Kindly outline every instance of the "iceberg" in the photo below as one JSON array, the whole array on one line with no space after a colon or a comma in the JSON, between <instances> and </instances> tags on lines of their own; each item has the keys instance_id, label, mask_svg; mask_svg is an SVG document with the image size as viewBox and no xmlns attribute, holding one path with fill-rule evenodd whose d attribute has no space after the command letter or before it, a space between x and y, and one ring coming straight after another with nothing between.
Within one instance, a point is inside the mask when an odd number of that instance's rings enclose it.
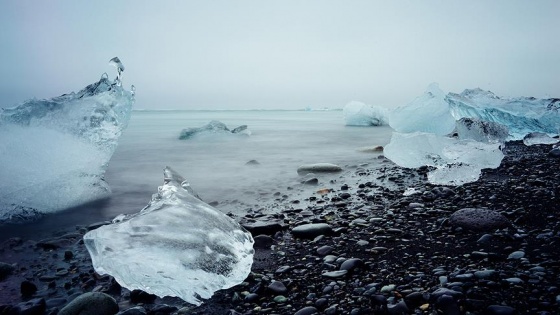
<instances>
[{"instance_id":1,"label":"iceberg","mask_svg":"<svg viewBox=\"0 0 560 315\"><path fill-rule=\"evenodd\" d=\"M0 179L0 222L27 220L35 216L65 209L106 197L110 194L110 189L103 177L109 161L117 145L118 139L127 126L134 101L134 89L127 91L121 87L120 74L114 81L110 81L105 73L98 82L92 84L77 92L43 100L33 99L13 108L2 109L0 113Z\"/></svg>"},{"instance_id":2,"label":"iceberg","mask_svg":"<svg viewBox=\"0 0 560 315\"><path fill-rule=\"evenodd\" d=\"M219 121L213 120L207 124L201 127L196 127L183 129L179 135L179 139L182 140L190 139L196 136L203 135L219 135L217 134L230 135L234 134L237 135L243 135L247 136L251 135L251 131L248 129L247 125L242 125L231 130L223 123Z\"/></svg>"},{"instance_id":3,"label":"iceberg","mask_svg":"<svg viewBox=\"0 0 560 315\"><path fill-rule=\"evenodd\" d=\"M507 137L509 136L509 131L507 127L501 124L494 122L489 122L474 118L461 118L456 123L456 131L459 139L472 139L481 142L505 142Z\"/></svg>"},{"instance_id":4,"label":"iceberg","mask_svg":"<svg viewBox=\"0 0 560 315\"><path fill-rule=\"evenodd\" d=\"M200 305L202 299L210 298L215 291L232 287L244 281L250 272L253 259L253 238L247 231L231 218L197 198L188 182L167 166L164 171L164 185L159 187L158 193L153 195L151 202L137 214L116 217L113 224L103 226L84 235L84 243L89 251L96 273L112 275L118 283L131 290L138 289L163 297L168 296L178 297L189 303Z\"/></svg>"},{"instance_id":5,"label":"iceberg","mask_svg":"<svg viewBox=\"0 0 560 315\"><path fill-rule=\"evenodd\" d=\"M353 101L345 105L343 109L343 113L345 121L347 126L380 126L388 124L388 109L378 106L369 105L361 102Z\"/></svg>"},{"instance_id":6,"label":"iceberg","mask_svg":"<svg viewBox=\"0 0 560 315\"><path fill-rule=\"evenodd\" d=\"M453 116L457 119L465 117L472 118L477 118L486 121L499 123L506 126L513 139L521 139L527 134L531 132L541 132L551 134L558 134L560 131L560 98L539 99L533 97L501 98L489 91L478 89L466 89L461 94L449 93L445 98L447 103Z\"/></svg>"},{"instance_id":7,"label":"iceberg","mask_svg":"<svg viewBox=\"0 0 560 315\"><path fill-rule=\"evenodd\" d=\"M396 131L401 133L422 132L433 133L439 135L446 135L452 132L455 128L455 119L451 114L448 103L446 102L444 93L436 83L432 83L423 95L417 98L407 105L395 108L389 115L389 125Z\"/></svg>"},{"instance_id":8,"label":"iceberg","mask_svg":"<svg viewBox=\"0 0 560 315\"><path fill-rule=\"evenodd\" d=\"M478 180L482 168L495 168L499 166L504 155L501 149L501 143L497 142L486 143L468 139L459 139L428 133L419 132L411 133L402 133L394 132L391 139L390 143L385 146L384 151L385 156L398 165L407 168L415 168L427 165L434 168L428 173L428 181L434 184L445 185L460 185Z\"/></svg>"}]
</instances>

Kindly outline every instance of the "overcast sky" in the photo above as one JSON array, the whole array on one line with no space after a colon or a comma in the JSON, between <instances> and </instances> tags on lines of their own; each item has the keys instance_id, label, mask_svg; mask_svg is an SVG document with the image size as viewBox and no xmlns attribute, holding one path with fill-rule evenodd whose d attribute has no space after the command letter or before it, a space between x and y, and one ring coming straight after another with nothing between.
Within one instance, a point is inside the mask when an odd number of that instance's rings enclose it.
<instances>
[{"instance_id":1,"label":"overcast sky","mask_svg":"<svg viewBox=\"0 0 560 315\"><path fill-rule=\"evenodd\" d=\"M205 1L22 1L0 0L0 107L10 107L32 97L46 98L77 90L99 79L103 71L115 76L115 70L108 65L108 60L117 55L126 67L123 79L125 85L135 84L137 91L136 108L166 109L171 108L191 109L340 107L352 100L391 107L406 104L422 93L428 84L437 81L445 92L460 92L467 87L489 89L502 96L560 96L560 1L370 1L307 1L303 0L291 1Z\"/></svg>"}]
</instances>

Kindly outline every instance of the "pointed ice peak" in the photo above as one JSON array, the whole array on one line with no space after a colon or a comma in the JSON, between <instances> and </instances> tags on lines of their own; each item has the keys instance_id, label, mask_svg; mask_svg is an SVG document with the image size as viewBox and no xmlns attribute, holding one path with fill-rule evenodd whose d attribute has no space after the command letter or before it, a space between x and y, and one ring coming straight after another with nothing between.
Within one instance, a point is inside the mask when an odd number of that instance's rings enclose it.
<instances>
[{"instance_id":1,"label":"pointed ice peak","mask_svg":"<svg viewBox=\"0 0 560 315\"><path fill-rule=\"evenodd\" d=\"M441 89L439 86L439 84L435 82L433 82L427 87L425 92L430 94L434 97L444 97L445 95L445 94Z\"/></svg>"},{"instance_id":2,"label":"pointed ice peak","mask_svg":"<svg viewBox=\"0 0 560 315\"><path fill-rule=\"evenodd\" d=\"M192 188L189 182L183 178L183 177L170 167L166 166L164 170L164 185L169 185L174 186L178 188L181 188L186 191L191 195L197 198L197 199L201 199Z\"/></svg>"},{"instance_id":3,"label":"pointed ice peak","mask_svg":"<svg viewBox=\"0 0 560 315\"><path fill-rule=\"evenodd\" d=\"M115 81L115 84L116 82L119 87L121 82L121 77L122 73L124 70L124 65L123 65L118 57L113 57L109 62L109 64L116 67L117 69L117 77Z\"/></svg>"}]
</instances>

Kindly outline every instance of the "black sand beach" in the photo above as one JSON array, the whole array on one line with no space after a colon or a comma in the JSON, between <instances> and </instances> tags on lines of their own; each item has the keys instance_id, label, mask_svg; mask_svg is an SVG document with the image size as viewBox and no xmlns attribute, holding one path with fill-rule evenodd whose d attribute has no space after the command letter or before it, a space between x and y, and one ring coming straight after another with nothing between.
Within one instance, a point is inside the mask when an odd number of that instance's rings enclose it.
<instances>
[{"instance_id":1,"label":"black sand beach","mask_svg":"<svg viewBox=\"0 0 560 315\"><path fill-rule=\"evenodd\" d=\"M560 210L558 204L560 193L560 158L550 155L551 145L526 146L517 141L506 143L504 160L498 169L484 170L479 181L458 187L444 187L427 184L425 168L410 170L398 168L386 159L380 169L355 168L350 174L336 180L337 190L316 193L303 200L280 195L273 206L276 214L265 215L270 209L256 209L240 220L254 235L256 253L252 272L243 284L219 292L199 307L189 305L176 298L157 298L141 292L122 289L111 277L98 275L94 272L87 252L81 240L84 233L96 226L77 227L74 231L62 231L51 238L40 240L13 238L3 241L0 249L0 314L119 314L472 314L560 314ZM96 306L92 310L63 308L77 298ZM464 217L450 216L465 207L480 210L466 210ZM390 184L390 189L373 184L375 178ZM408 188L414 188L414 194L404 195ZM100 292L107 295L96 294L82 295L88 292ZM479 218L476 211L486 215Z\"/></svg>"}]
</instances>

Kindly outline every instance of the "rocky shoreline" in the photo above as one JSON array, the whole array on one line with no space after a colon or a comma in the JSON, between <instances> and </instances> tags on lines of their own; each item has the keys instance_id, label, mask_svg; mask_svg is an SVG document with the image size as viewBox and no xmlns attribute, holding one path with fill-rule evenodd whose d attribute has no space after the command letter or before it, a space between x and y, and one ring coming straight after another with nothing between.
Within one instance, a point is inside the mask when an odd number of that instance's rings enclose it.
<instances>
[{"instance_id":1,"label":"rocky shoreline","mask_svg":"<svg viewBox=\"0 0 560 315\"><path fill-rule=\"evenodd\" d=\"M0 249L0 314L115 314L219 314L560 314L560 181L559 158L550 153L551 145L524 146L520 141L506 143L504 160L499 168L484 170L479 181L457 187L434 186L426 182L427 167L412 170L399 168L387 161L376 169L357 168L350 174L336 180L336 189L322 189L305 199L279 198L274 211L254 210L241 219L241 223L254 234L256 254L252 272L243 284L221 291L201 306L195 307L175 298L157 298L142 292L123 289L110 276L99 276L94 272L82 239L83 234L96 226L79 227L76 231L64 232L45 240L36 241L14 238L4 241ZM491 215L467 214L467 221L450 216L460 209L492 210Z\"/></svg>"}]
</instances>

